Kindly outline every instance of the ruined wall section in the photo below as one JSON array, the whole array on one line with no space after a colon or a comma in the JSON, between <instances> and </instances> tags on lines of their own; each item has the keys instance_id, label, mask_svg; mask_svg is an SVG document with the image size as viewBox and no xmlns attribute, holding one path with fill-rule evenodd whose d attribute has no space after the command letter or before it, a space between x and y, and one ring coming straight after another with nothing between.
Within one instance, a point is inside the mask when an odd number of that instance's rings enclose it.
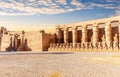
<instances>
[{"instance_id":1,"label":"ruined wall section","mask_svg":"<svg viewBox=\"0 0 120 77\"><path fill-rule=\"evenodd\" d=\"M28 31L30 32L25 32L25 39L27 39L28 45L32 50L33 51L40 51L40 38L41 40L40 32L38 31Z\"/></svg>"},{"instance_id":2,"label":"ruined wall section","mask_svg":"<svg viewBox=\"0 0 120 77\"><path fill-rule=\"evenodd\" d=\"M55 43L55 35L53 34L43 32L45 31L40 31L40 37L41 35L40 43L40 47L41 45L40 50L43 51L48 51L49 46L50 48L50 43Z\"/></svg>"},{"instance_id":3,"label":"ruined wall section","mask_svg":"<svg viewBox=\"0 0 120 77\"><path fill-rule=\"evenodd\" d=\"M30 32L25 32L24 40L25 39L27 39L28 45L32 50L33 51L40 51L40 32L38 31L28 31ZM14 32L8 32L8 34L4 34L2 37L1 50L2 51L6 51L6 47L7 49L10 45L10 37L12 36L13 37L12 41L14 38L14 34L19 34L20 36L20 38L22 38L22 34L21 31L16 31Z\"/></svg>"},{"instance_id":4,"label":"ruined wall section","mask_svg":"<svg viewBox=\"0 0 120 77\"><path fill-rule=\"evenodd\" d=\"M8 33L7 35L3 35L2 38L1 47L1 51L6 51L6 48L9 47L10 43L10 37Z\"/></svg>"},{"instance_id":5,"label":"ruined wall section","mask_svg":"<svg viewBox=\"0 0 120 77\"><path fill-rule=\"evenodd\" d=\"M50 48L50 43L55 43L55 35L54 34L46 33L42 30L43 31L33 31L25 32L24 36L24 40L27 39L27 44L29 48L33 51L48 51L49 46ZM18 34L20 39L22 40L22 36L23 36L21 31L17 31L19 32L16 31L14 32L8 32L8 34L4 34L2 37L2 41L1 45L2 43L1 47L1 51L6 51L6 48L10 47L11 43L10 39L12 36L12 42L14 39L14 34ZM13 47L13 44L12 45Z\"/></svg>"},{"instance_id":6,"label":"ruined wall section","mask_svg":"<svg viewBox=\"0 0 120 77\"><path fill-rule=\"evenodd\" d=\"M43 32L45 31L43 30L39 31L35 31L27 32L25 34L25 38L27 38L28 44L28 45L32 50L33 51L47 51L50 46L50 43L55 43L55 35L53 34Z\"/></svg>"}]
</instances>

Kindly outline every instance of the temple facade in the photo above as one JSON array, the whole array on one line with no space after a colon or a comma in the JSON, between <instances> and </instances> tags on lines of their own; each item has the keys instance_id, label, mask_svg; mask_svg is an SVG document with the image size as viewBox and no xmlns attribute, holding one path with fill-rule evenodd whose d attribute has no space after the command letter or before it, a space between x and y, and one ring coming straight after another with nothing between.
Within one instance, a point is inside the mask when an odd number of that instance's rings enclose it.
<instances>
[{"instance_id":1,"label":"temple facade","mask_svg":"<svg viewBox=\"0 0 120 77\"><path fill-rule=\"evenodd\" d=\"M75 23L71 24L61 25L56 26L56 39L55 37L56 41L53 43L51 43L49 48L47 49L50 51L119 51L120 49L120 16L116 16L118 17L113 17L109 18L99 19L90 21Z\"/></svg>"}]
</instances>

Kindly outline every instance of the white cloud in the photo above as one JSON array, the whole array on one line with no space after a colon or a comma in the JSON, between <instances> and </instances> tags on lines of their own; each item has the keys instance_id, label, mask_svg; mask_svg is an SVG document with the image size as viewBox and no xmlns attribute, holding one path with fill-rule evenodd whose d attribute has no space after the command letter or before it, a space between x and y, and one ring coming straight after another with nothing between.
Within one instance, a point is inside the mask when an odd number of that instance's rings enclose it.
<instances>
[{"instance_id":1,"label":"white cloud","mask_svg":"<svg viewBox=\"0 0 120 77\"><path fill-rule=\"evenodd\" d=\"M120 6L118 6L115 12L115 15L120 15Z\"/></svg>"},{"instance_id":2,"label":"white cloud","mask_svg":"<svg viewBox=\"0 0 120 77\"><path fill-rule=\"evenodd\" d=\"M2 1L0 3L0 9L3 9L1 10L0 11L0 15L31 15L46 14L57 14L66 12L70 12L75 10L79 10L83 8L83 4L80 2L78 2L78 3L74 0L71 1L71 5L70 6L67 2L67 0L55 0L57 1L51 0L24 0L26 1L22 0L19 0L19 2L17 1L9 0L10 2L10 3ZM71 6L78 6L73 8L74 7ZM66 8L67 5L69 8ZM62 7L60 6L63 5Z\"/></svg>"},{"instance_id":3,"label":"white cloud","mask_svg":"<svg viewBox=\"0 0 120 77\"><path fill-rule=\"evenodd\" d=\"M111 9L115 11L115 14L110 16L113 16L120 15L120 5L114 4L108 3L110 4L104 4L92 3L88 3L88 6L85 7L85 9L93 9L94 7L98 7L106 9ZM120 0L106 0L106 2L111 2L120 1Z\"/></svg>"},{"instance_id":4,"label":"white cloud","mask_svg":"<svg viewBox=\"0 0 120 77\"><path fill-rule=\"evenodd\" d=\"M117 2L115 3L120 3L120 0L97 0L95 1L102 2L112 3Z\"/></svg>"},{"instance_id":5,"label":"white cloud","mask_svg":"<svg viewBox=\"0 0 120 77\"><path fill-rule=\"evenodd\" d=\"M86 9L93 9L94 7L98 7L106 9L116 9L116 5L114 4L104 4L92 3L88 3L85 8Z\"/></svg>"},{"instance_id":6,"label":"white cloud","mask_svg":"<svg viewBox=\"0 0 120 77\"><path fill-rule=\"evenodd\" d=\"M104 0L107 2L120 2L120 0Z\"/></svg>"},{"instance_id":7,"label":"white cloud","mask_svg":"<svg viewBox=\"0 0 120 77\"><path fill-rule=\"evenodd\" d=\"M28 0L28 2L35 2L37 0Z\"/></svg>"},{"instance_id":8,"label":"white cloud","mask_svg":"<svg viewBox=\"0 0 120 77\"><path fill-rule=\"evenodd\" d=\"M67 0L56 0L57 3L65 5L67 4Z\"/></svg>"},{"instance_id":9,"label":"white cloud","mask_svg":"<svg viewBox=\"0 0 120 77\"><path fill-rule=\"evenodd\" d=\"M50 5L47 1L43 0L39 0L38 3L39 4L45 6L49 6Z\"/></svg>"},{"instance_id":10,"label":"white cloud","mask_svg":"<svg viewBox=\"0 0 120 77\"><path fill-rule=\"evenodd\" d=\"M120 0L99 0L102 2L111 2L111 3L109 3L104 4L98 3L90 2L84 5L87 5L83 8L86 9L95 9L93 8L97 7L105 9L112 9L110 10L115 11L115 14L109 16L113 16L120 15L120 5L116 4L120 2L113 3L112 2L119 1L120 1ZM101 14L100 13L100 15L101 15Z\"/></svg>"},{"instance_id":11,"label":"white cloud","mask_svg":"<svg viewBox=\"0 0 120 77\"><path fill-rule=\"evenodd\" d=\"M80 2L76 0L72 0L71 3L71 4L76 6L79 7L83 7L84 5Z\"/></svg>"},{"instance_id":12,"label":"white cloud","mask_svg":"<svg viewBox=\"0 0 120 77\"><path fill-rule=\"evenodd\" d=\"M67 12L71 12L76 10L87 9L92 9L96 7L100 7L106 9L117 9L116 11L116 15L117 13L118 15L120 10L117 8L116 8L115 4L106 4L90 3L86 3L84 4L79 1L81 0L70 0L70 2L67 1L69 0L9 0L10 2L10 3L3 1L5 0L0 0L0 15L32 15L47 14L58 14ZM110 2L117 1L115 0L104 0L108 2L108 1ZM120 0L116 0L119 1L120 1Z\"/></svg>"}]
</instances>

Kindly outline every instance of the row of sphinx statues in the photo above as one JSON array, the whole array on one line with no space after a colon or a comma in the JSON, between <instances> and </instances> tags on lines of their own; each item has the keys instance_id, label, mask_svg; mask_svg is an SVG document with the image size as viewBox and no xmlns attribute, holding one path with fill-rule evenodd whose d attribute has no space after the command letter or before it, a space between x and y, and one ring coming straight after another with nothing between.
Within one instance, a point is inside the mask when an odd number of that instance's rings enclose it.
<instances>
[{"instance_id":1,"label":"row of sphinx statues","mask_svg":"<svg viewBox=\"0 0 120 77\"><path fill-rule=\"evenodd\" d=\"M59 49L63 49L68 48L66 49L71 48L76 48L81 49L79 48L83 49L87 48L88 49L118 49L119 47L118 36L116 33L113 38L113 42L106 42L105 39L105 35L103 35L101 39L102 39L102 42L93 43L91 40L91 42L79 43L74 44L74 45L73 47L73 43L51 43L49 49L50 50Z\"/></svg>"}]
</instances>

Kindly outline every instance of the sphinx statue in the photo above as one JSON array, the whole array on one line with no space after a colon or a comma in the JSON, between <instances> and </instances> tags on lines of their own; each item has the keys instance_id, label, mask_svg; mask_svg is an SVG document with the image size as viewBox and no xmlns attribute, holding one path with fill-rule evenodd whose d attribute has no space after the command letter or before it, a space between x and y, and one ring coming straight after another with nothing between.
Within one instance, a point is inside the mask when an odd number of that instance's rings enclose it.
<instances>
[{"instance_id":1,"label":"sphinx statue","mask_svg":"<svg viewBox=\"0 0 120 77\"><path fill-rule=\"evenodd\" d=\"M93 35L91 38L91 43L93 43Z\"/></svg>"},{"instance_id":2,"label":"sphinx statue","mask_svg":"<svg viewBox=\"0 0 120 77\"><path fill-rule=\"evenodd\" d=\"M102 49L102 45L101 42L98 42L98 49Z\"/></svg>"},{"instance_id":3,"label":"sphinx statue","mask_svg":"<svg viewBox=\"0 0 120 77\"><path fill-rule=\"evenodd\" d=\"M102 42L105 42L105 36L104 33L101 39L102 39Z\"/></svg>"},{"instance_id":4,"label":"sphinx statue","mask_svg":"<svg viewBox=\"0 0 120 77\"><path fill-rule=\"evenodd\" d=\"M115 34L114 38L113 36L114 42L118 42L118 34Z\"/></svg>"},{"instance_id":5,"label":"sphinx statue","mask_svg":"<svg viewBox=\"0 0 120 77\"><path fill-rule=\"evenodd\" d=\"M113 49L118 48L118 34L114 34L116 35L113 37L113 48L115 48Z\"/></svg>"},{"instance_id":6,"label":"sphinx statue","mask_svg":"<svg viewBox=\"0 0 120 77\"><path fill-rule=\"evenodd\" d=\"M102 48L105 49L107 48L107 45L105 40L105 36L104 33L101 39L102 39Z\"/></svg>"},{"instance_id":7,"label":"sphinx statue","mask_svg":"<svg viewBox=\"0 0 120 77\"><path fill-rule=\"evenodd\" d=\"M92 46L95 48L99 47L98 46L97 42L95 42L93 37L92 35L91 40Z\"/></svg>"}]
</instances>

